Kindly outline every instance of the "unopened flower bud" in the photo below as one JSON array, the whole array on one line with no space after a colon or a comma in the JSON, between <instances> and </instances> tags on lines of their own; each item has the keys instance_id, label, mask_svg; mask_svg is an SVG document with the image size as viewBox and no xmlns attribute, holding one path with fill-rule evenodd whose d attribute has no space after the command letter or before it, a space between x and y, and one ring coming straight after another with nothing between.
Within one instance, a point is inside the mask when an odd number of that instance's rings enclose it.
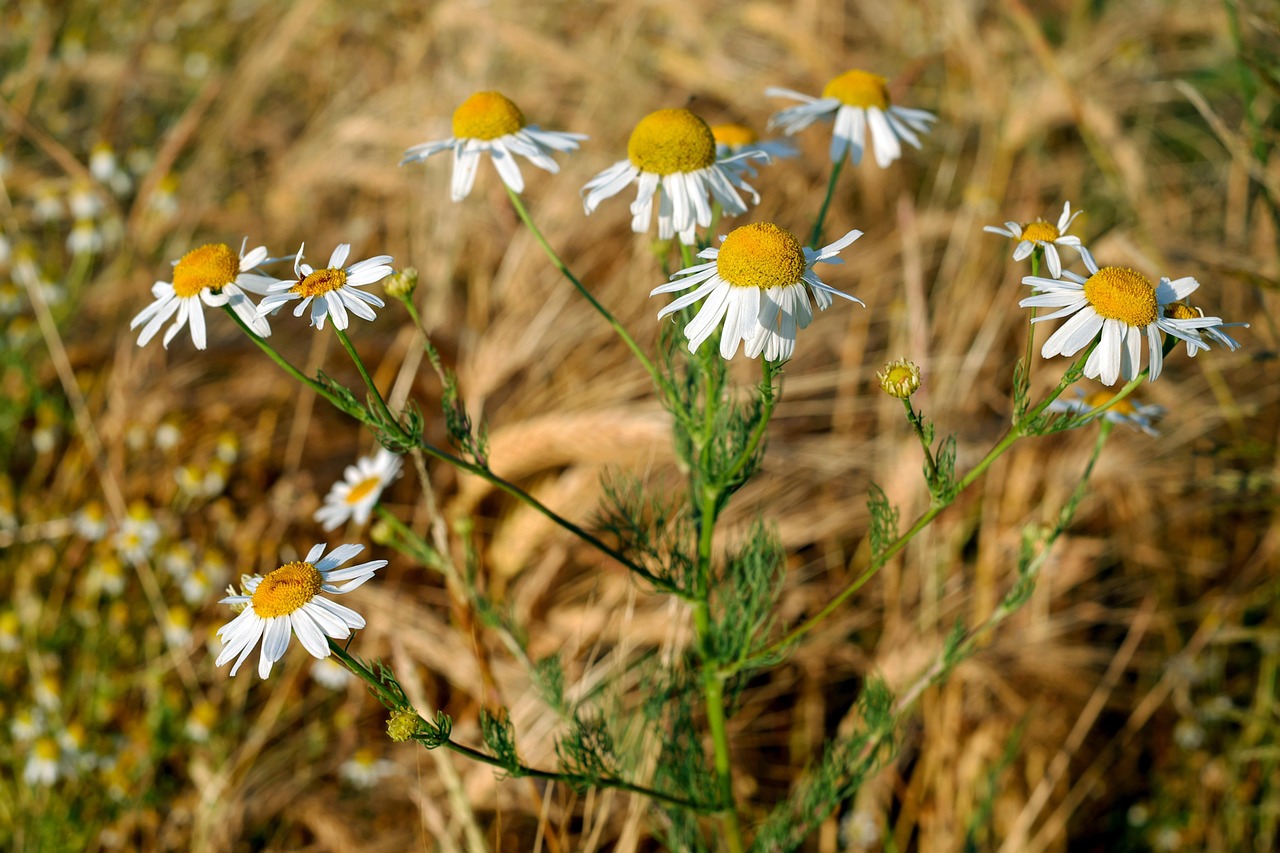
<instances>
[{"instance_id":1,"label":"unopened flower bud","mask_svg":"<svg viewBox=\"0 0 1280 853\"><path fill-rule=\"evenodd\" d=\"M918 367L904 358L886 364L883 372L878 372L877 377L883 390L891 396L902 399L909 398L921 385L921 375Z\"/></svg>"}]
</instances>

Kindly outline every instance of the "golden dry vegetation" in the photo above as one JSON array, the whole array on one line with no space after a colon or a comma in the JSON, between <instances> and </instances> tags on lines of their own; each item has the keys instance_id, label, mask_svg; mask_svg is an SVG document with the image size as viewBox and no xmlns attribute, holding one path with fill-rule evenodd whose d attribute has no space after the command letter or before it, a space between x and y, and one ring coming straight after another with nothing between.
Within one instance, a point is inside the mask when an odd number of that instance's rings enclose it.
<instances>
[{"instance_id":1,"label":"golden dry vegetation","mask_svg":"<svg viewBox=\"0 0 1280 853\"><path fill-rule=\"evenodd\" d=\"M958 441L959 468L974 464L1008 425L1012 369L1026 342L1025 269L983 225L1056 216L1065 199L1086 211L1075 228L1097 256L1156 275L1197 277L1209 313L1250 322L1240 353L1174 354L1139 398L1168 408L1159 439L1119 429L1105 450L1073 526L1057 543L1032 599L899 726L893 758L806 842L810 850L1271 850L1280 841L1277 558L1277 241L1280 12L1268 1L922 2L387 2L185 2L7 3L0 14L3 228L12 250L0 277L14 301L4 317L0 629L19 641L0 655L0 827L9 850L655 850L654 814L636 797L502 779L489 768L385 739L383 709L357 682L336 691L319 685L296 647L267 682L213 667L219 591L239 573L266 571L325 537L311 517L326 489L373 439L281 373L218 312L210 313L210 347L137 345L126 328L172 260L205 241L265 243L276 257L351 241L356 258L385 252L421 273L417 304L472 410L490 428L493 468L571 518L590 523L608 471L636 472L655 491L680 489L666 414L623 345L545 260L485 163L470 199L450 203L448 155L399 169L408 145L448 135L451 110L476 89L503 90L540 126L591 134L554 177L527 167L525 199L550 240L600 299L652 350L662 264L617 197L586 219L577 189L623 153L632 124L654 108L688 105L707 119L765 126L771 84L811 91L850 66L887 74L894 100L938 113L936 130L890 169L846 168L826 233L867 232L825 278L868 306L837 305L813 323L787 367L763 473L733 499L725 542L762 516L775 524L790 555L779 620L788 626L821 607L866 564L867 488L876 481L908 520L927 508L917 443L874 372L904 354L924 368L919 406ZM956 621L978 624L1009 587L1024 526L1049 522L1076 482L1093 441L1093 429L1023 442L779 667L748 682L731 723L738 798L758 817L785 795L828 738L855 724L855 701L869 675L905 691L933 661ZM449 540L460 565L472 546L483 585L525 628L534 657L560 652L572 696L632 709L644 687L630 663L689 643L688 613L484 483L436 466L429 471L442 518L475 524ZM452 714L457 739L475 744L481 704L508 706L527 763L553 767L559 720L500 641L435 576L396 556L351 602L369 621L351 648L392 663L419 710ZM393 399L418 399L437 443L440 385L395 303L351 336ZM806 232L823 197L829 129L820 124L796 136L802 157L763 168L756 218ZM96 500L115 529L133 501L151 506L164 534L152 559L131 567L73 530L72 515ZM31 746L13 726L35 712L51 732L73 731L98 764L45 788L22 782ZM271 341L294 362L359 384L340 348L283 312ZM101 252L73 258L64 248L71 220L38 221L40 201L98 194ZM134 180L122 195L94 185L86 164L95 143L110 144ZM433 515L409 476L392 488L387 505L420 530ZM33 296L7 281L18 258L33 257L52 287ZM345 782L341 767L355 757L391 761L373 788ZM211 579L207 593L183 599L181 546ZM643 773L649 741L621 712L618 722ZM1052 386L1067 362L1037 360L1035 390Z\"/></svg>"}]
</instances>

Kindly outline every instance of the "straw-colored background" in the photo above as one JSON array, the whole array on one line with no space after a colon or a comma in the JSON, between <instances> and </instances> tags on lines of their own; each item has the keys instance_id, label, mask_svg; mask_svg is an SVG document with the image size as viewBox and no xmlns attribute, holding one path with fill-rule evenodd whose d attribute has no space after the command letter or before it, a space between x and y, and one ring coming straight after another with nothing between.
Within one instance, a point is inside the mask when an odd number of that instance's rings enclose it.
<instances>
[{"instance_id":1,"label":"straw-colored background","mask_svg":"<svg viewBox=\"0 0 1280 853\"><path fill-rule=\"evenodd\" d=\"M136 192L118 203L125 239L101 257L53 336L26 327L28 380L6 373L6 392L19 406L48 399L64 421L56 452L33 451L34 413L16 423L7 477L19 530L1 554L0 592L22 616L23 651L0 658L7 712L30 705L36 668L63 679L63 722L80 717L96 750L129 767L123 794L93 772L40 792L22 786L23 746L4 739L0 798L17 847L40 850L74 824L93 849L465 850L467 825L494 850L655 849L650 814L630 796L543 790L444 755L393 745L382 734L381 707L357 685L336 695L314 683L297 644L268 682L215 670L207 638L229 615L210 595L188 643L167 651L156 625L178 596L159 575L159 599L131 575L121 613L102 601L98 627L80 628L76 592L97 552L59 523L89 499L148 499L171 537L226 552L235 573L268 570L323 536L310 517L327 487L372 440L280 374L221 314L210 313L210 348L135 346L126 328L172 260L202 242L248 240L287 256L304 240L313 263L347 240L358 258L385 252L422 273L417 304L473 409L491 428L493 468L573 519L589 521L607 470L637 472L654 490L679 490L665 415L643 372L521 229L487 163L469 200L450 204L448 156L398 169L404 147L448 135L451 110L473 91L495 87L517 101L534 124L591 135L555 177L525 167L527 204L552 241L597 295L652 349L661 270L646 238L631 235L623 196L585 219L577 189L623 153L632 124L652 109L688 105L709 120L762 125L781 103L762 96L770 84L811 91L850 66L886 74L895 101L938 113L937 130L890 169L846 168L826 233L867 232L824 277L868 305L837 304L803 334L786 374L763 475L736 496L726 519L726 542L760 514L777 525L790 555L780 620L789 625L818 608L865 564L868 483L878 482L908 520L927 507L918 453L897 404L878 391L873 372L903 354L924 368L918 405L959 443L959 467L973 464L1008 424L1012 367L1025 342L1027 312L1010 241L981 232L983 224L1056 217L1065 199L1086 210L1074 229L1104 262L1202 282L1195 301L1222 318L1251 321L1241 353L1175 354L1139 398L1169 409L1158 439L1119 429L1097 466L1093 490L1048 565L1032 601L900 729L897 756L808 842L808 849L962 850L969 832L975 849L1273 849L1280 804L1274 695L1280 636L1275 600L1276 393L1277 161L1277 78L1239 58L1275 56L1280 19L1269 3L1131 2L623 2L231 3L12 4L3 11L2 135L11 223L59 277L66 225L31 225L32 198L81 180L94 142L151 155ZM931 661L956 620L981 621L1010 584L1022 527L1049 521L1077 479L1094 437L1089 430L1020 445L775 672L752 681L732 722L739 797L757 817L781 799L827 738L846 729L865 676L905 688ZM689 641L688 614L479 482L431 470L447 517L474 516L481 574L527 629L535 656L561 650L574 695L616 677L604 701L636 702L626 661ZM399 559L347 601L369 620L352 650L392 662L419 708L448 710L460 741L478 744L478 706L497 691L511 709L525 761L551 767L558 722L494 638L475 628L433 576ZM798 135L801 157L762 169L758 218L805 233L822 199L829 125ZM396 306L351 331L382 385L436 413L439 388ZM206 462L226 429L243 445L222 498L181 502L173 469ZM271 340L295 362L359 383L338 346L282 313ZM396 773L369 791L339 782L338 768L363 746L396 763ZM57 361L66 356L105 454L107 477L96 475ZM167 421L182 430L176 450L131 449L126 437ZM202 700L218 709L210 742L183 739L182 722ZM177 215L168 222L145 210L167 172L177 177ZM427 523L411 476L388 493L401 517ZM1065 361L1037 362L1037 390L1053 384ZM1244 78L1255 80L1256 135L1245 115ZM481 647L497 681L481 682Z\"/></svg>"}]
</instances>

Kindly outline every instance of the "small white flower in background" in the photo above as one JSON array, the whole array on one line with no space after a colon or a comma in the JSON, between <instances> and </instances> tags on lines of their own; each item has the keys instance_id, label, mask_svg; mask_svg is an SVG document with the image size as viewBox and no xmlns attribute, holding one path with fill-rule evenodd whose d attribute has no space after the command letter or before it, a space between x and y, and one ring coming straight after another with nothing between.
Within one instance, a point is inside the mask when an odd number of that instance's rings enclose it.
<instances>
[{"instance_id":1,"label":"small white flower in background","mask_svg":"<svg viewBox=\"0 0 1280 853\"><path fill-rule=\"evenodd\" d=\"M195 561L194 544L189 541L173 542L165 549L160 561L163 568L172 578L179 581L188 576L195 569Z\"/></svg>"},{"instance_id":2,"label":"small white flower in background","mask_svg":"<svg viewBox=\"0 0 1280 853\"><path fill-rule=\"evenodd\" d=\"M35 221L40 224L46 224L61 221L65 215L65 211L60 194L54 185L46 183L37 188L32 200L32 214Z\"/></svg>"},{"instance_id":3,"label":"small white flower in background","mask_svg":"<svg viewBox=\"0 0 1280 853\"><path fill-rule=\"evenodd\" d=\"M862 809L858 809L848 813L840 825L840 831L849 850L854 851L866 850L878 846L883 839L882 831L879 822L874 815Z\"/></svg>"},{"instance_id":4,"label":"small white flower in background","mask_svg":"<svg viewBox=\"0 0 1280 853\"><path fill-rule=\"evenodd\" d=\"M211 463L202 480L201 489L204 497L211 498L221 494L226 489L229 470L227 464L216 458Z\"/></svg>"},{"instance_id":5,"label":"small white flower in background","mask_svg":"<svg viewBox=\"0 0 1280 853\"><path fill-rule=\"evenodd\" d=\"M312 665L310 671L313 678L324 687L336 691L344 689L354 678L353 674L344 666L336 661L333 657L328 657L315 661Z\"/></svg>"},{"instance_id":6,"label":"small white flower in background","mask_svg":"<svg viewBox=\"0 0 1280 853\"><path fill-rule=\"evenodd\" d=\"M656 194L659 239L666 240L678 235L685 245L695 245L697 227L709 227L713 218L711 200L718 202L726 215L740 215L748 210L739 193L746 192L755 204L759 202L758 193L743 179L745 159L767 159L767 155L751 152L717 159L715 138L709 126L698 116L686 109L664 109L649 114L636 125L628 141L628 159L620 161L592 178L583 188L585 213L591 214L604 199L614 196L633 183L638 185L636 201L631 205L633 233L644 233L650 228Z\"/></svg>"},{"instance_id":7,"label":"small white flower in background","mask_svg":"<svg viewBox=\"0 0 1280 853\"><path fill-rule=\"evenodd\" d=\"M488 154L504 184L517 194L524 190L524 182L515 154L524 157L534 165L550 173L559 172L559 166L551 155L554 151L569 152L578 149L580 141L587 139L584 134L548 131L527 124L524 116L516 104L498 92L482 91L472 95L455 110L452 119L453 138L419 144L407 149L400 165L423 160L449 149L455 154L451 190L452 201L457 202L468 196L472 188L482 154Z\"/></svg>"},{"instance_id":8,"label":"small white flower in background","mask_svg":"<svg viewBox=\"0 0 1280 853\"><path fill-rule=\"evenodd\" d=\"M1033 324L1070 316L1047 340L1041 349L1042 357L1071 356L1090 345L1096 338L1100 341L1085 364L1084 375L1112 386L1121 378L1129 381L1139 374L1144 336L1149 348L1150 382L1161 374L1163 359L1160 331L1185 341L1191 347L1208 349L1198 330L1223 325L1219 317L1176 319L1166 315L1166 309L1200 287L1195 278L1160 279L1158 285L1132 269L1111 266L1099 268L1089 253L1082 257L1091 275L1088 279L1066 270L1060 280L1034 276L1023 277L1023 283L1033 287L1035 295L1020 300L1020 307L1047 307L1060 309L1032 319Z\"/></svg>"},{"instance_id":9,"label":"small white flower in background","mask_svg":"<svg viewBox=\"0 0 1280 853\"><path fill-rule=\"evenodd\" d=\"M19 650L22 645L20 632L21 622L15 610L6 610L0 613L0 652L9 653Z\"/></svg>"},{"instance_id":10,"label":"small white flower in background","mask_svg":"<svg viewBox=\"0 0 1280 853\"><path fill-rule=\"evenodd\" d=\"M92 500L85 503L72 517L72 527L81 536L90 541L98 541L105 537L109 528L104 508L100 502Z\"/></svg>"},{"instance_id":11,"label":"small white flower in background","mask_svg":"<svg viewBox=\"0 0 1280 853\"><path fill-rule=\"evenodd\" d=\"M22 744L29 743L46 731L44 715L41 709L37 706L17 710L11 717L9 723L9 729L14 742Z\"/></svg>"},{"instance_id":12,"label":"small white flower in background","mask_svg":"<svg viewBox=\"0 0 1280 853\"><path fill-rule=\"evenodd\" d=\"M96 219L105 211L106 207L97 189L93 184L86 182L77 182L72 188L68 195L68 206L73 219L80 221L90 221Z\"/></svg>"},{"instance_id":13,"label":"small white flower in background","mask_svg":"<svg viewBox=\"0 0 1280 853\"><path fill-rule=\"evenodd\" d=\"M223 431L217 438L215 449L215 456L226 465L233 465L239 457L240 443L238 436L232 431Z\"/></svg>"},{"instance_id":14,"label":"small white flower in background","mask_svg":"<svg viewBox=\"0 0 1280 853\"><path fill-rule=\"evenodd\" d=\"M218 586L203 568L197 568L181 580L181 591L184 601L193 606L198 606L205 601L209 594Z\"/></svg>"},{"instance_id":15,"label":"small white flower in background","mask_svg":"<svg viewBox=\"0 0 1280 853\"><path fill-rule=\"evenodd\" d=\"M59 779L62 752L56 740L49 737L40 737L32 744L22 778L28 786L51 786Z\"/></svg>"},{"instance_id":16,"label":"small white flower in background","mask_svg":"<svg viewBox=\"0 0 1280 853\"><path fill-rule=\"evenodd\" d=\"M165 333L163 341L165 349L181 329L189 324L192 341L198 350L206 348L206 329L202 303L211 307L229 305L239 318L262 338L270 335L270 328L265 318L260 317L245 291L262 294L261 276L250 275L250 271L265 261L268 255L266 248L259 246L246 255L244 243L238 256L225 244L217 243L202 246L189 252L175 263L171 282L157 281L152 288L154 302L133 318L130 329L145 324L138 338L138 345L143 346L154 337L164 323L176 314L176 320Z\"/></svg>"},{"instance_id":17,"label":"small white flower in background","mask_svg":"<svg viewBox=\"0 0 1280 853\"><path fill-rule=\"evenodd\" d=\"M4 267L8 264L11 253L11 244L8 237L2 232L0 232L0 268Z\"/></svg>"},{"instance_id":18,"label":"small white flower in background","mask_svg":"<svg viewBox=\"0 0 1280 853\"><path fill-rule=\"evenodd\" d=\"M40 709L47 711L57 711L61 706L61 685L55 675L47 674L36 681L33 687L33 697Z\"/></svg>"},{"instance_id":19,"label":"small white flower in background","mask_svg":"<svg viewBox=\"0 0 1280 853\"><path fill-rule=\"evenodd\" d=\"M194 498L204 496L204 475L195 465L180 465L174 472L174 478L181 492L188 498Z\"/></svg>"},{"instance_id":20,"label":"small white flower in background","mask_svg":"<svg viewBox=\"0 0 1280 853\"><path fill-rule=\"evenodd\" d=\"M368 749L360 749L355 752L352 757L340 766L339 772L342 779L356 788L365 789L371 788L384 778L394 774L396 767L395 763L385 759L378 759L373 751Z\"/></svg>"},{"instance_id":21,"label":"small white flower in background","mask_svg":"<svg viewBox=\"0 0 1280 853\"><path fill-rule=\"evenodd\" d=\"M765 90L766 95L803 101L801 105L783 109L770 118L768 128L781 127L787 135L792 135L819 119L835 121L829 157L833 163L840 163L848 151L855 166L862 160L868 131L877 166L885 168L902 155L901 141L920 149L918 134L927 133L936 116L929 112L890 104L885 77L855 69L837 76L826 84L821 97L817 98L789 89L772 87Z\"/></svg>"},{"instance_id":22,"label":"small white flower in background","mask_svg":"<svg viewBox=\"0 0 1280 853\"><path fill-rule=\"evenodd\" d=\"M188 739L197 743L203 743L207 742L214 726L218 720L219 716L216 706L206 700L200 700L192 709L185 723L184 730Z\"/></svg>"},{"instance_id":23,"label":"small white flower in background","mask_svg":"<svg viewBox=\"0 0 1280 853\"><path fill-rule=\"evenodd\" d=\"M720 248L710 247L697 254L708 261L676 272L671 281L654 289L650 295L694 289L671 302L659 312L659 319L705 298L705 302L683 330L692 353L724 322L719 351L726 360L734 356L741 341L749 358L763 356L770 361L784 361L794 354L797 330L807 328L813 317L809 294L822 311L829 307L836 295L862 305L861 301L821 282L813 268L818 263L844 263L835 255L862 235L857 229L819 250L804 248L793 234L771 223L755 223L737 228L724 238Z\"/></svg>"},{"instance_id":24,"label":"small white flower in background","mask_svg":"<svg viewBox=\"0 0 1280 853\"><path fill-rule=\"evenodd\" d=\"M1066 201L1056 225L1038 219L1025 224L1010 221L1005 223L1003 228L996 226L984 226L984 231L1008 237L1018 241L1012 257L1013 261L1020 261L1030 256L1037 247L1042 249L1051 275L1056 279L1062 276L1062 263L1057 247L1061 246L1074 248L1082 257L1088 254L1079 237L1066 234L1066 230L1082 211L1071 212L1070 202Z\"/></svg>"},{"instance_id":25,"label":"small white flower in background","mask_svg":"<svg viewBox=\"0 0 1280 853\"><path fill-rule=\"evenodd\" d=\"M91 150L89 161L89 170L93 177L102 183L108 183L117 169L117 161L113 148L105 142L98 142Z\"/></svg>"},{"instance_id":26,"label":"small white flower in background","mask_svg":"<svg viewBox=\"0 0 1280 853\"><path fill-rule=\"evenodd\" d=\"M1202 340L1207 339L1228 349L1233 352L1240 348L1241 344L1222 330L1228 327L1236 327L1249 328L1249 323L1240 322L1226 323L1220 321L1216 324L1200 327L1198 330ZM1164 307L1166 316L1175 320L1196 320L1205 317L1204 310L1181 302L1177 302ZM1198 347L1188 341L1187 346L1188 356L1195 357Z\"/></svg>"},{"instance_id":27,"label":"small white flower in background","mask_svg":"<svg viewBox=\"0 0 1280 853\"><path fill-rule=\"evenodd\" d=\"M178 605L169 608L162 626L163 633L166 640L171 646L184 647L191 638L192 621L190 612L184 606Z\"/></svg>"},{"instance_id":28,"label":"small white flower in background","mask_svg":"<svg viewBox=\"0 0 1280 853\"><path fill-rule=\"evenodd\" d=\"M1158 431L1152 426L1152 422L1165 414L1165 409L1159 405L1138 403L1131 397L1127 397L1106 410L1102 418L1113 423L1124 424L1140 430L1153 437L1159 437ZM1060 397L1048 405L1047 411L1080 415L1089 413L1106 404L1115 396L1111 391L1100 391L1086 395L1081 389L1076 388L1077 398L1065 400Z\"/></svg>"},{"instance_id":29,"label":"small white flower in background","mask_svg":"<svg viewBox=\"0 0 1280 853\"><path fill-rule=\"evenodd\" d=\"M353 517L357 524L366 524L382 492L399 474L402 464L401 457L381 447L374 456L361 457L355 465L348 466L344 473L344 480L334 484L327 495L324 504L315 514L315 520L321 522L325 531L332 531Z\"/></svg>"},{"instance_id":30,"label":"small white flower in background","mask_svg":"<svg viewBox=\"0 0 1280 853\"><path fill-rule=\"evenodd\" d=\"M0 316L12 316L18 314L23 308L25 304L25 298L23 293L16 283L10 280L0 281Z\"/></svg>"},{"instance_id":31,"label":"small white flower in background","mask_svg":"<svg viewBox=\"0 0 1280 853\"><path fill-rule=\"evenodd\" d=\"M88 741L87 733L83 725L78 722L71 722L57 735L57 741L62 751L62 769L69 775L73 776L80 772L93 769L99 759L94 753L85 749Z\"/></svg>"},{"instance_id":32,"label":"small white flower in background","mask_svg":"<svg viewBox=\"0 0 1280 853\"><path fill-rule=\"evenodd\" d=\"M267 287L267 293L258 306L259 316L263 316L294 300L302 300L294 310L294 316L300 316L311 304L310 321L313 328L322 329L326 318L332 316L334 326L344 331L349 323L348 312L371 322L376 316L372 306L380 308L385 305L382 299L359 288L382 280L393 272L391 255L381 255L344 267L351 245L344 243L338 245L331 255L326 268L316 269L302 262L304 245L299 250L295 259L295 279L277 280Z\"/></svg>"},{"instance_id":33,"label":"small white flower in background","mask_svg":"<svg viewBox=\"0 0 1280 853\"><path fill-rule=\"evenodd\" d=\"M113 597L120 595L124 591L126 581L123 564L115 556L107 555L99 558L92 563L85 579L87 590L92 594L103 594Z\"/></svg>"},{"instance_id":34,"label":"small white flower in background","mask_svg":"<svg viewBox=\"0 0 1280 853\"><path fill-rule=\"evenodd\" d=\"M78 219L67 237L66 246L68 251L74 255L84 254L95 255L101 253L105 245L103 235L92 220Z\"/></svg>"},{"instance_id":35,"label":"small white flower in background","mask_svg":"<svg viewBox=\"0 0 1280 853\"><path fill-rule=\"evenodd\" d=\"M345 641L353 631L365 627L365 620L355 611L323 597L320 593L343 594L352 591L374 576L375 571L387 565L387 560L370 561L343 569L337 568L364 550L361 544L338 545L326 558L324 544L316 544L304 560L288 563L262 577L248 578L244 584L244 594L227 596L220 603L244 607L237 617L217 631L225 646L215 662L218 667L235 658L231 671L232 677L261 640L258 673L263 680L268 677L274 663L282 658L295 632L307 652L317 658L326 658L331 652L325 637Z\"/></svg>"},{"instance_id":36,"label":"small white flower in background","mask_svg":"<svg viewBox=\"0 0 1280 853\"><path fill-rule=\"evenodd\" d=\"M730 123L712 126L711 130L716 144L717 159L727 160L747 176L754 176L756 172L751 160L756 159L769 162L775 159L795 158L799 153L792 143L786 140L760 140L755 131L745 125ZM753 155L757 156L734 160L735 155Z\"/></svg>"},{"instance_id":37,"label":"small white flower in background","mask_svg":"<svg viewBox=\"0 0 1280 853\"><path fill-rule=\"evenodd\" d=\"M176 448L181 440L181 430L177 423L171 420L164 420L156 427L153 438L154 445L157 449L167 452Z\"/></svg>"},{"instance_id":38,"label":"small white flower in background","mask_svg":"<svg viewBox=\"0 0 1280 853\"><path fill-rule=\"evenodd\" d=\"M153 518L150 508L142 501L135 501L130 506L127 514L113 540L116 549L122 558L133 563L139 563L149 558L154 546L161 536L160 526Z\"/></svg>"}]
</instances>

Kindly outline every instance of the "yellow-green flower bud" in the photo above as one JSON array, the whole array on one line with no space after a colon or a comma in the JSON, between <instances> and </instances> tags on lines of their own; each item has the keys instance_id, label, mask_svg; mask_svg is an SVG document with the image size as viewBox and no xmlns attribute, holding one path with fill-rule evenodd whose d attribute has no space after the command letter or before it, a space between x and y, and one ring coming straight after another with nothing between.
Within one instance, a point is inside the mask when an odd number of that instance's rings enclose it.
<instances>
[{"instance_id":1,"label":"yellow-green flower bud","mask_svg":"<svg viewBox=\"0 0 1280 853\"><path fill-rule=\"evenodd\" d=\"M394 742L405 742L414 736L419 731L420 721L418 715L412 709L397 709L390 714L387 724L387 734Z\"/></svg>"},{"instance_id":2,"label":"yellow-green flower bud","mask_svg":"<svg viewBox=\"0 0 1280 853\"><path fill-rule=\"evenodd\" d=\"M416 268L409 267L394 273L385 280L384 288L386 293L393 297L403 299L409 297L416 288L418 281L418 273Z\"/></svg>"},{"instance_id":3,"label":"yellow-green flower bud","mask_svg":"<svg viewBox=\"0 0 1280 853\"><path fill-rule=\"evenodd\" d=\"M921 385L921 375L918 367L904 358L886 364L883 372L878 372L877 377L882 389L891 396L902 399L909 398Z\"/></svg>"}]
</instances>

